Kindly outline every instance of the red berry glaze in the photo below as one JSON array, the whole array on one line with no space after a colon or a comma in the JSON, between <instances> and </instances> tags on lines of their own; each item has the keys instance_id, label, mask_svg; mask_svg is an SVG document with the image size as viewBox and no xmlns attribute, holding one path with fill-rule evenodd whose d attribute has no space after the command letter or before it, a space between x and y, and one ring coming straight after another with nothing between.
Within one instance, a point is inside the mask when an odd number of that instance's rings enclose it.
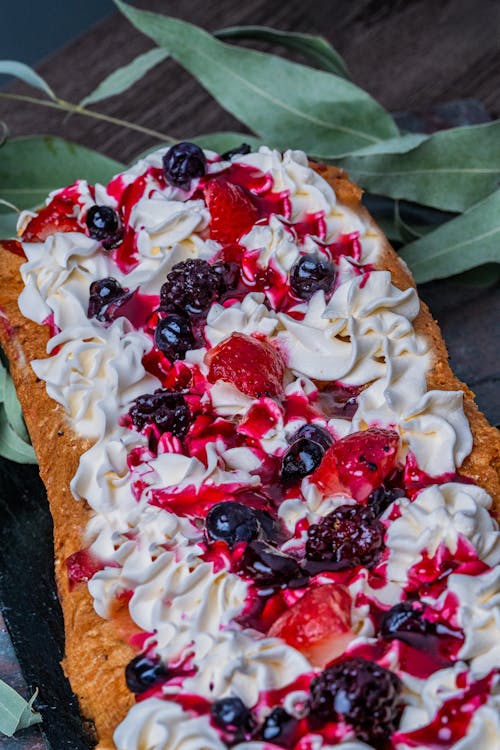
<instances>
[{"instance_id":1,"label":"red berry glaze","mask_svg":"<svg viewBox=\"0 0 500 750\"><path fill-rule=\"evenodd\" d=\"M230 382L243 393L254 398L259 398L264 396L273 397L281 396L283 392L283 378L285 370L285 363L279 352L267 342L239 333L234 333L207 353L205 362L209 365L208 381L214 383L220 379Z\"/></svg>"},{"instance_id":2,"label":"red berry glaze","mask_svg":"<svg viewBox=\"0 0 500 750\"><path fill-rule=\"evenodd\" d=\"M211 215L210 230L210 238L226 245L238 242L239 239L251 229L259 217L259 212L249 192L242 187L218 178L209 181L205 188L205 198Z\"/></svg>"},{"instance_id":3,"label":"red berry glaze","mask_svg":"<svg viewBox=\"0 0 500 750\"><path fill-rule=\"evenodd\" d=\"M21 239L26 242L43 242L50 236L56 232L81 232L82 230L73 214L74 205L72 200L64 200L64 198L56 198L38 212L37 216L33 217L25 228Z\"/></svg>"},{"instance_id":4,"label":"red berry glaze","mask_svg":"<svg viewBox=\"0 0 500 750\"><path fill-rule=\"evenodd\" d=\"M325 496L348 491L358 502L365 503L371 492L382 484L384 480L396 467L399 436L395 431L378 428L370 428L365 431L354 433L334 443L325 454L322 463L311 476L312 482L318 486Z\"/></svg>"}]
</instances>

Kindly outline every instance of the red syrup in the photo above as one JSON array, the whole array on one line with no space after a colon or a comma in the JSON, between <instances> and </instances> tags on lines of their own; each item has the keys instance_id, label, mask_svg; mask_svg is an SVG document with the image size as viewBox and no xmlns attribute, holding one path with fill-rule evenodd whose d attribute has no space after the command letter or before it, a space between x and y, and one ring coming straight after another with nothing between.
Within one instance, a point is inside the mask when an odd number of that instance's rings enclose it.
<instances>
[{"instance_id":1,"label":"red syrup","mask_svg":"<svg viewBox=\"0 0 500 750\"><path fill-rule=\"evenodd\" d=\"M449 472L435 476L431 476L419 468L415 455L409 451L405 465L403 477L404 486L407 491L407 496L412 499L423 489L432 485L438 485L450 482L456 482L466 484L476 484L473 480L467 477L454 472Z\"/></svg>"},{"instance_id":2,"label":"red syrup","mask_svg":"<svg viewBox=\"0 0 500 750\"><path fill-rule=\"evenodd\" d=\"M408 733L396 732L392 738L394 743L404 743L411 748L418 748L423 746L431 750L449 750L457 742L465 737L475 712L487 702L490 692L493 679L493 672L481 680L467 684L461 686L459 681L464 682L467 677L466 672L457 679L457 687L463 688L458 696L449 699L440 707L431 723L423 727Z\"/></svg>"},{"instance_id":3,"label":"red syrup","mask_svg":"<svg viewBox=\"0 0 500 750\"><path fill-rule=\"evenodd\" d=\"M423 552L420 560L408 570L408 581L406 589L409 592L419 592L419 596L427 595L436 598L446 589L448 576L453 573L458 573L468 575L478 575L488 570L488 566L477 558L477 552L465 538L459 537L456 551L452 553L444 543L440 544L434 556L430 557L427 551Z\"/></svg>"},{"instance_id":4,"label":"red syrup","mask_svg":"<svg viewBox=\"0 0 500 750\"><path fill-rule=\"evenodd\" d=\"M324 245L322 249L326 252L330 259L336 263L343 257L349 257L356 261L359 261L361 257L361 243L359 239L359 231L346 234L342 234L334 241L328 244Z\"/></svg>"},{"instance_id":5,"label":"red syrup","mask_svg":"<svg viewBox=\"0 0 500 750\"><path fill-rule=\"evenodd\" d=\"M228 181L243 187L251 193L254 198L254 202L257 206L261 218L269 218L270 215L275 214L288 218L291 216L291 204L288 191L273 192L274 182L271 174L262 172L258 169L252 166L239 163L235 163L222 173L218 173L218 176L223 176Z\"/></svg>"},{"instance_id":6,"label":"red syrup","mask_svg":"<svg viewBox=\"0 0 500 750\"><path fill-rule=\"evenodd\" d=\"M20 242L16 240L2 240L2 247L13 254L20 256L18 257L26 258L24 250Z\"/></svg>"},{"instance_id":7,"label":"red syrup","mask_svg":"<svg viewBox=\"0 0 500 750\"><path fill-rule=\"evenodd\" d=\"M73 590L74 586L79 583L88 581L92 578L94 574L106 567L118 567L116 563L106 563L90 553L88 549L82 549L70 555L66 560L66 565L70 591Z\"/></svg>"},{"instance_id":8,"label":"red syrup","mask_svg":"<svg viewBox=\"0 0 500 750\"><path fill-rule=\"evenodd\" d=\"M361 391L360 387L344 385L338 381L325 386L321 384L316 396L321 411L328 419L333 418L339 418L348 420L352 419L358 408L357 397Z\"/></svg>"},{"instance_id":9,"label":"red syrup","mask_svg":"<svg viewBox=\"0 0 500 750\"><path fill-rule=\"evenodd\" d=\"M327 228L325 220L325 215L324 211L319 211L311 214L306 214L303 220L289 225L292 227L299 242L303 243L307 236L312 236L316 239L325 240Z\"/></svg>"}]
</instances>

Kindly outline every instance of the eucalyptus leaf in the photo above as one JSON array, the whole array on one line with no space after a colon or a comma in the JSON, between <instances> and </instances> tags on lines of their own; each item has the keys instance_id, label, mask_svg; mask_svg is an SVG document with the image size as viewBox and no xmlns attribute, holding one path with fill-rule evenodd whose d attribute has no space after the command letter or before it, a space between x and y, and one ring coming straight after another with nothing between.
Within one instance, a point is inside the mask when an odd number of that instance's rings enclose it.
<instances>
[{"instance_id":1,"label":"eucalyptus leaf","mask_svg":"<svg viewBox=\"0 0 500 750\"><path fill-rule=\"evenodd\" d=\"M30 701L26 701L12 688L0 678L0 733L10 737L17 731L42 721L41 715L33 709L33 703L37 696L37 692L31 697Z\"/></svg>"},{"instance_id":2,"label":"eucalyptus leaf","mask_svg":"<svg viewBox=\"0 0 500 750\"><path fill-rule=\"evenodd\" d=\"M163 47L204 86L221 105L271 145L283 148L302 148L318 156L342 154L398 135L398 129L392 117L364 91L345 79L330 73L313 69L278 57L253 50L239 48L219 41L205 31L181 20L136 9L118 0L114 1L133 25Z\"/></svg>"},{"instance_id":3,"label":"eucalyptus leaf","mask_svg":"<svg viewBox=\"0 0 500 750\"><path fill-rule=\"evenodd\" d=\"M392 154L402 154L413 150L427 140L430 136L418 133L405 133L405 134L381 141L356 150L351 149L346 155L350 157L356 157ZM339 156L335 157L338 161Z\"/></svg>"},{"instance_id":4,"label":"eucalyptus leaf","mask_svg":"<svg viewBox=\"0 0 500 750\"><path fill-rule=\"evenodd\" d=\"M108 181L115 174L123 169L123 165L103 155L84 147L58 138L46 136L33 136L14 139L7 142L1 150L0 167L0 198L13 203L21 209L41 205L45 200L49 192L55 189L72 183L77 179L86 179L91 183Z\"/></svg>"},{"instance_id":5,"label":"eucalyptus leaf","mask_svg":"<svg viewBox=\"0 0 500 750\"><path fill-rule=\"evenodd\" d=\"M52 100L56 100L57 98L55 94L48 84L43 80L39 74L34 71L31 67L21 62L13 60L0 60L0 75L6 75L15 77L25 82L25 83L41 90L49 96Z\"/></svg>"},{"instance_id":6,"label":"eucalyptus leaf","mask_svg":"<svg viewBox=\"0 0 500 750\"><path fill-rule=\"evenodd\" d=\"M445 277L462 272L486 263L500 263L500 190L497 190L485 199L468 210L462 215L444 224L428 234L406 246L399 254L410 266L417 283Z\"/></svg>"},{"instance_id":7,"label":"eucalyptus leaf","mask_svg":"<svg viewBox=\"0 0 500 750\"><path fill-rule=\"evenodd\" d=\"M196 136L189 139L196 143L201 147L205 149L214 151L220 154L232 149L237 148L244 143L249 145L253 151L258 149L262 145L262 141L248 134L227 131L225 132L218 132Z\"/></svg>"},{"instance_id":8,"label":"eucalyptus leaf","mask_svg":"<svg viewBox=\"0 0 500 750\"><path fill-rule=\"evenodd\" d=\"M17 222L19 214L14 212L2 213L0 211L0 238L5 239L13 238L16 236L16 232Z\"/></svg>"},{"instance_id":9,"label":"eucalyptus leaf","mask_svg":"<svg viewBox=\"0 0 500 750\"><path fill-rule=\"evenodd\" d=\"M273 44L278 44L301 53L318 67L345 78L350 78L346 63L340 55L324 37L304 33L285 31L258 25L228 27L215 32L215 36L220 39L251 40L263 41Z\"/></svg>"},{"instance_id":10,"label":"eucalyptus leaf","mask_svg":"<svg viewBox=\"0 0 500 750\"><path fill-rule=\"evenodd\" d=\"M406 153L365 156L348 156L339 160L339 165L347 169L351 178L358 182L363 188L395 198L405 199L444 210L462 212L497 188L500 177L500 120L490 123L467 127L460 127L438 132L430 136L420 145Z\"/></svg>"},{"instance_id":11,"label":"eucalyptus leaf","mask_svg":"<svg viewBox=\"0 0 500 750\"><path fill-rule=\"evenodd\" d=\"M168 51L160 48L154 48L147 52L136 57L128 64L115 70L100 83L98 87L80 102L80 106L85 106L125 92L158 64L169 57Z\"/></svg>"},{"instance_id":12,"label":"eucalyptus leaf","mask_svg":"<svg viewBox=\"0 0 500 750\"><path fill-rule=\"evenodd\" d=\"M36 457L32 446L21 438L10 425L7 418L3 403L0 407L0 455L8 459L18 463L36 463Z\"/></svg>"},{"instance_id":13,"label":"eucalyptus leaf","mask_svg":"<svg viewBox=\"0 0 500 750\"><path fill-rule=\"evenodd\" d=\"M29 436L24 421L21 407L18 400L16 390L10 374L8 374L5 380L3 404L7 421L16 433L24 442L29 443Z\"/></svg>"}]
</instances>

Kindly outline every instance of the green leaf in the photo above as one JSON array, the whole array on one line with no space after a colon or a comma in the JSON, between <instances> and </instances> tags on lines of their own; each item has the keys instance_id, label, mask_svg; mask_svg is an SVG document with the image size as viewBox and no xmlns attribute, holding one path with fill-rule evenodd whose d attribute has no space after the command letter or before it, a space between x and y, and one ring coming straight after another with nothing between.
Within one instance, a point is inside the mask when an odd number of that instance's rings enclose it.
<instances>
[{"instance_id":1,"label":"green leaf","mask_svg":"<svg viewBox=\"0 0 500 750\"><path fill-rule=\"evenodd\" d=\"M434 279L447 277L490 262L500 263L500 190L498 190L468 210L462 215L444 224L428 234L405 247L400 254L410 267L417 283L425 282Z\"/></svg>"},{"instance_id":2,"label":"green leaf","mask_svg":"<svg viewBox=\"0 0 500 750\"><path fill-rule=\"evenodd\" d=\"M15 432L24 442L29 443L29 438L22 414L22 410L18 400L16 390L10 374L8 374L5 380L3 404L7 421Z\"/></svg>"},{"instance_id":3,"label":"green leaf","mask_svg":"<svg viewBox=\"0 0 500 750\"><path fill-rule=\"evenodd\" d=\"M122 93L126 91L158 64L169 57L168 51L160 48L154 48L145 53L138 56L128 64L117 69L103 80L96 89L87 96L80 102L80 106L85 106Z\"/></svg>"},{"instance_id":4,"label":"green leaf","mask_svg":"<svg viewBox=\"0 0 500 750\"><path fill-rule=\"evenodd\" d=\"M271 145L283 148L302 148L319 156L334 156L398 135L398 130L391 116L365 92L350 82L328 72L320 71L267 54L222 43L203 30L181 20L139 10L115 0L116 4L136 28L170 51L171 56L191 73L214 97L220 104Z\"/></svg>"},{"instance_id":5,"label":"green leaf","mask_svg":"<svg viewBox=\"0 0 500 750\"><path fill-rule=\"evenodd\" d=\"M264 142L250 135L241 133L227 131L225 132L218 132L196 136L189 139L196 143L201 147L208 150L212 150L220 154L232 149L241 146L244 142L251 147L252 151L257 150Z\"/></svg>"},{"instance_id":6,"label":"green leaf","mask_svg":"<svg viewBox=\"0 0 500 750\"><path fill-rule=\"evenodd\" d=\"M31 445L23 440L14 430L9 424L3 403L0 407L0 455L8 459L18 463L37 463L34 451Z\"/></svg>"},{"instance_id":7,"label":"green leaf","mask_svg":"<svg viewBox=\"0 0 500 750\"><path fill-rule=\"evenodd\" d=\"M18 217L18 213L9 212L7 213L0 213L0 237L3 239L16 238L16 230Z\"/></svg>"},{"instance_id":8,"label":"green leaf","mask_svg":"<svg viewBox=\"0 0 500 750\"><path fill-rule=\"evenodd\" d=\"M496 189L500 176L500 120L487 124L451 129L435 133L414 149L402 154L384 154L369 156L348 156L338 161L349 173L350 177L366 189L392 197L413 201L444 210L462 212Z\"/></svg>"},{"instance_id":9,"label":"green leaf","mask_svg":"<svg viewBox=\"0 0 500 750\"><path fill-rule=\"evenodd\" d=\"M344 78L350 78L348 70L344 60L325 38L314 35L280 30L264 26L250 25L246 26L236 26L225 28L215 32L215 36L220 39L237 39L264 41L273 44L278 44L301 53L319 67Z\"/></svg>"},{"instance_id":10,"label":"green leaf","mask_svg":"<svg viewBox=\"0 0 500 750\"><path fill-rule=\"evenodd\" d=\"M37 690L29 701L24 700L13 688L0 679L0 733L10 737L17 731L42 721L41 715L33 709L33 703L37 696L38 692Z\"/></svg>"},{"instance_id":11,"label":"green leaf","mask_svg":"<svg viewBox=\"0 0 500 750\"><path fill-rule=\"evenodd\" d=\"M382 154L402 154L413 150L429 138L427 135L416 133L407 133L396 137L384 140L356 150L351 150L347 155L351 157L372 156Z\"/></svg>"},{"instance_id":12,"label":"green leaf","mask_svg":"<svg viewBox=\"0 0 500 750\"><path fill-rule=\"evenodd\" d=\"M39 89L46 93L51 99L56 100L57 98L55 94L48 84L29 66L21 62L13 60L0 60L0 75L6 75L15 77L34 87Z\"/></svg>"},{"instance_id":13,"label":"green leaf","mask_svg":"<svg viewBox=\"0 0 500 750\"><path fill-rule=\"evenodd\" d=\"M70 184L77 179L87 179L90 183L99 182L106 182L115 174L123 169L123 165L103 155L82 146L68 142L60 138L44 136L34 136L14 139L7 142L1 149L0 168L0 198L13 203L21 209L41 205L51 190Z\"/></svg>"}]
</instances>

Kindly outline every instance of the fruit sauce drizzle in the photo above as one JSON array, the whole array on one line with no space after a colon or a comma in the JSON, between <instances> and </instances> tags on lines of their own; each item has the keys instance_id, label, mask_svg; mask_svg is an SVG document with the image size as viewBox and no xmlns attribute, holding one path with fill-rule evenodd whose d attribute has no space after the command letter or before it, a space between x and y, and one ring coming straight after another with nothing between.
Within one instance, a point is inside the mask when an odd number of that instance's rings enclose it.
<instances>
[{"instance_id":1,"label":"fruit sauce drizzle","mask_svg":"<svg viewBox=\"0 0 500 750\"><path fill-rule=\"evenodd\" d=\"M107 205L99 204L97 188L79 183L53 194L45 207L23 224L23 243L43 242L56 232L78 232L98 241L113 274L91 280L84 313L105 332L122 318L151 341L141 365L157 386L130 401L116 428L129 435L127 463L130 493L138 505L174 518L183 531L151 547L150 566L172 553L171 567L191 560L190 577L207 568L207 587L217 579L233 587L221 605L232 614L217 625L213 650L226 638L230 652L257 643L255 661L263 676L249 704L239 686L238 669L219 695L213 684L202 690L203 669L210 670L210 655L200 656L189 639L177 654L162 646L159 635L138 623L132 607L136 594L132 581L117 587L113 606L100 615L116 618L137 654L126 667L125 680L138 701L114 736L119 750L182 748L216 750L231 747L252 750L322 750L338 745L348 750L425 748L450 750L467 735L479 712L495 700L499 661L474 669L474 661L485 654L473 644L472 618L462 612L460 596L449 582L491 578L495 554L458 530L454 545L445 538L432 549L412 547L411 533L406 541L412 562L396 575L398 548L391 535L426 493L484 492L454 471L428 476L403 440L396 424L377 423L352 431L360 396L369 384L294 377L288 366L288 345L259 328L227 331L217 340L213 311L239 311L253 293L261 314L304 321L310 300L322 295L327 304L344 280L344 269L365 288L376 268L364 260L360 230L340 232L332 239L325 210L295 209L289 191L275 188L273 176L245 160L247 147L219 157L186 142L170 148L163 159L116 177L106 186ZM141 265L139 232L133 223L138 204L159 194L208 210L209 219L198 235L213 249L209 258L187 255L168 270L154 293L127 281ZM142 544L133 528L122 529L115 556L101 557L92 544L67 558L71 588L88 582L97 603L99 582L127 568L119 545ZM256 229L282 232L280 242L294 244L295 256L287 268L273 253L263 264L261 248L247 247L245 237ZM167 460L190 460L207 469L205 477L161 485L154 478L158 465ZM275 649L285 665L278 676L260 658L258 647ZM430 704L419 698L426 684L441 674ZM231 408L219 407L215 393L225 393ZM480 520L490 536L498 534L493 521ZM196 617L187 604L180 621ZM207 470L216 457L215 482ZM52 334L59 331L51 316Z\"/></svg>"}]
</instances>

